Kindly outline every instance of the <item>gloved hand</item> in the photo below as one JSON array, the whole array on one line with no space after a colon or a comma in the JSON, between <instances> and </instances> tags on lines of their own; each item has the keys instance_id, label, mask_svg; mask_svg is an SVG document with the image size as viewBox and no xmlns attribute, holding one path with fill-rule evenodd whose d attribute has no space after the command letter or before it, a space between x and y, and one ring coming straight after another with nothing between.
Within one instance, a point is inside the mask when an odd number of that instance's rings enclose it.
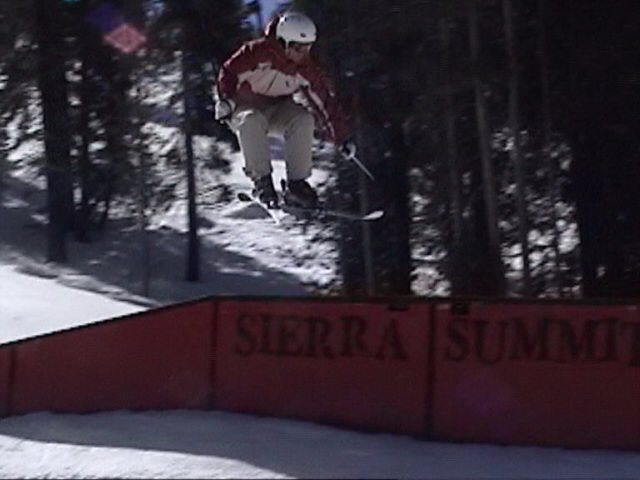
<instances>
[{"instance_id":1,"label":"gloved hand","mask_svg":"<svg viewBox=\"0 0 640 480\"><path fill-rule=\"evenodd\" d=\"M373 175L365 165L358 159L357 154L357 148L355 143L351 140L345 140L339 148L339 152L342 154L345 159L354 163L373 181L375 181L375 177Z\"/></svg>"},{"instance_id":2,"label":"gloved hand","mask_svg":"<svg viewBox=\"0 0 640 480\"><path fill-rule=\"evenodd\" d=\"M221 121L228 120L231 116L235 110L236 105L234 101L230 99L221 98L216 102L215 107L215 120Z\"/></svg>"},{"instance_id":3,"label":"gloved hand","mask_svg":"<svg viewBox=\"0 0 640 480\"><path fill-rule=\"evenodd\" d=\"M357 148L355 143L351 140L345 140L339 148L340 153L348 160L353 160L356 156L357 152Z\"/></svg>"}]
</instances>

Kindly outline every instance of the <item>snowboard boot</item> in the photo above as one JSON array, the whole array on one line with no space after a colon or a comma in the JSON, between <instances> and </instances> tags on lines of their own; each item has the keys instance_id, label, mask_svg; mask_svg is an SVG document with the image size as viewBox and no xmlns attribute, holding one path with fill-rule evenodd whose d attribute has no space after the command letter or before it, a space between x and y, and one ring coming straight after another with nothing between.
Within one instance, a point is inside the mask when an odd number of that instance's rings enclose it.
<instances>
[{"instance_id":1,"label":"snowboard boot","mask_svg":"<svg viewBox=\"0 0 640 480\"><path fill-rule=\"evenodd\" d=\"M262 177L254 181L254 188L252 192L252 195L269 208L272 209L278 208L279 201L278 200L278 196L276 192L272 181L271 174Z\"/></svg>"},{"instance_id":2,"label":"snowboard boot","mask_svg":"<svg viewBox=\"0 0 640 480\"><path fill-rule=\"evenodd\" d=\"M284 198L285 204L295 207L307 208L310 209L318 207L319 202L316 191L304 180L295 180L287 182Z\"/></svg>"}]
</instances>

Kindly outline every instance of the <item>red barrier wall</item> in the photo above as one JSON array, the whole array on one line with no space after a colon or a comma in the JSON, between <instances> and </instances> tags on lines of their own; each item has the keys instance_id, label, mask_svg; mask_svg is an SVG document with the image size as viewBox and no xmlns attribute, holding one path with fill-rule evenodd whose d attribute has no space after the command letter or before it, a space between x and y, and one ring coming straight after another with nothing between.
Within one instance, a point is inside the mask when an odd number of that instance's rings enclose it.
<instances>
[{"instance_id":1,"label":"red barrier wall","mask_svg":"<svg viewBox=\"0 0 640 480\"><path fill-rule=\"evenodd\" d=\"M436 370L434 390L434 434L437 439L597 448L640 448L640 325L637 307L612 306L492 304L470 304L468 314L453 314L446 303L438 307L436 317Z\"/></svg>"},{"instance_id":2,"label":"red barrier wall","mask_svg":"<svg viewBox=\"0 0 640 480\"><path fill-rule=\"evenodd\" d=\"M214 307L211 301L154 311L118 320L40 338L14 345L16 352L15 382L12 397L13 415L42 410L79 413L104 410L131 409L205 408L210 406Z\"/></svg>"},{"instance_id":3,"label":"red barrier wall","mask_svg":"<svg viewBox=\"0 0 640 480\"><path fill-rule=\"evenodd\" d=\"M406 311L390 311L386 304L357 304L334 302L294 301L228 301L220 303L217 350L216 405L221 409L249 413L295 417L361 428L394 432L423 433L427 412L427 353L430 306L426 304L411 304Z\"/></svg>"},{"instance_id":4,"label":"red barrier wall","mask_svg":"<svg viewBox=\"0 0 640 480\"><path fill-rule=\"evenodd\" d=\"M640 311L638 307L507 303L471 303L453 311L451 303L414 302L399 311L380 301L367 303L319 300L242 299L193 303L154 311L0 347L0 416L46 410L76 413L120 409L219 408L232 411L299 418L371 430L428 435L439 440L559 446L581 448L640 448Z\"/></svg>"},{"instance_id":5,"label":"red barrier wall","mask_svg":"<svg viewBox=\"0 0 640 480\"><path fill-rule=\"evenodd\" d=\"M7 416L9 413L10 389L10 380L11 358L11 347L0 349L0 417Z\"/></svg>"}]
</instances>

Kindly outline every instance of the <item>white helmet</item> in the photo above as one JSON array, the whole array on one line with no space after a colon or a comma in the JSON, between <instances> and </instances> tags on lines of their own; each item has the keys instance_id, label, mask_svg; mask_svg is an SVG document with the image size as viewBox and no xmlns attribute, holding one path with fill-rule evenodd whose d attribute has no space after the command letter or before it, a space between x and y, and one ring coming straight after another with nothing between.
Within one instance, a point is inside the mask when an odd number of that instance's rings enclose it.
<instances>
[{"instance_id":1,"label":"white helmet","mask_svg":"<svg viewBox=\"0 0 640 480\"><path fill-rule=\"evenodd\" d=\"M280 17L276 27L276 37L284 41L287 46L290 42L303 43L312 43L316 41L317 33L316 27L312 20L306 16L300 13L289 12Z\"/></svg>"}]
</instances>

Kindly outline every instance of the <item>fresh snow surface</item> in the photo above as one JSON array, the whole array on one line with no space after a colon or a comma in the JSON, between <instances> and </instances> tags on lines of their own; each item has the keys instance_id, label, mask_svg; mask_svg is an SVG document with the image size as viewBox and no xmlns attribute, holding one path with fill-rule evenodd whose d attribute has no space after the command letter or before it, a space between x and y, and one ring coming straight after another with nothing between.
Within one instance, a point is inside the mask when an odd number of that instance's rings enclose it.
<instances>
[{"instance_id":1,"label":"fresh snow surface","mask_svg":"<svg viewBox=\"0 0 640 480\"><path fill-rule=\"evenodd\" d=\"M218 412L175 411L134 413L119 411L88 415L55 415L42 413L0 420L0 477L109 478L355 478L504 479L605 479L637 479L640 471L640 454L600 451L570 451L552 449L428 443L401 436L357 433L308 423Z\"/></svg>"},{"instance_id":2,"label":"fresh snow surface","mask_svg":"<svg viewBox=\"0 0 640 480\"><path fill-rule=\"evenodd\" d=\"M11 266L0 265L0 344L27 337L44 334L73 327L80 324L86 324L88 320L102 320L142 310L142 307L129 303L121 302L99 294L67 287L53 280L21 273Z\"/></svg>"},{"instance_id":3,"label":"fresh snow surface","mask_svg":"<svg viewBox=\"0 0 640 480\"><path fill-rule=\"evenodd\" d=\"M430 443L401 436L353 432L308 423L225 413L188 411L136 412L117 411L88 415L66 415L39 413L0 420L0 478L415 478L505 478L565 479L640 478L640 454L631 452L593 451ZM217 293L295 295L309 293L306 284L332 276L330 251L312 252L307 242L314 229L276 227L257 210L233 201L204 203L203 246L204 281L194 285L183 281L184 220L179 203L152 224L154 268L150 295L141 296L135 231L121 222L92 244L70 243L70 263L64 266L42 265L43 248L42 194L27 177L10 174L0 190L0 344L97 321L196 296ZM236 188L248 188L248 183L240 175L237 160L224 180ZM212 176L209 185L218 185L222 179ZM282 174L282 163L275 167Z\"/></svg>"}]
</instances>

